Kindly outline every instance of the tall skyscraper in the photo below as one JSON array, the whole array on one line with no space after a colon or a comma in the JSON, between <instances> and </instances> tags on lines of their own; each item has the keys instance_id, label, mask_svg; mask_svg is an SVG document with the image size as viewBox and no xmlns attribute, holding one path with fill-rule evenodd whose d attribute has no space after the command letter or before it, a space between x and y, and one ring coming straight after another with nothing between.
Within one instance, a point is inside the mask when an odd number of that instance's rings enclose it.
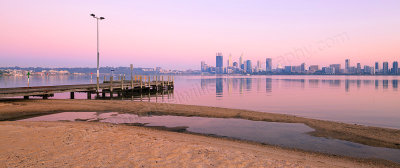
<instances>
[{"instance_id":1,"label":"tall skyscraper","mask_svg":"<svg viewBox=\"0 0 400 168\"><path fill-rule=\"evenodd\" d=\"M247 60L246 63L246 72L248 73L252 73L252 64L251 60Z\"/></svg>"},{"instance_id":2,"label":"tall skyscraper","mask_svg":"<svg viewBox=\"0 0 400 168\"><path fill-rule=\"evenodd\" d=\"M206 71L205 68L205 61L201 61L201 72L205 72Z\"/></svg>"},{"instance_id":3,"label":"tall skyscraper","mask_svg":"<svg viewBox=\"0 0 400 168\"><path fill-rule=\"evenodd\" d=\"M393 62L392 74L393 74L397 75L398 73L398 62L396 61Z\"/></svg>"},{"instance_id":4,"label":"tall skyscraper","mask_svg":"<svg viewBox=\"0 0 400 168\"><path fill-rule=\"evenodd\" d=\"M305 63L302 63L300 66L300 72L305 72Z\"/></svg>"},{"instance_id":5,"label":"tall skyscraper","mask_svg":"<svg viewBox=\"0 0 400 168\"><path fill-rule=\"evenodd\" d=\"M261 70L261 61L259 60L257 60L257 63L256 72L260 72Z\"/></svg>"},{"instance_id":6,"label":"tall skyscraper","mask_svg":"<svg viewBox=\"0 0 400 168\"><path fill-rule=\"evenodd\" d=\"M388 62L383 62L383 74L388 74Z\"/></svg>"},{"instance_id":7,"label":"tall skyscraper","mask_svg":"<svg viewBox=\"0 0 400 168\"><path fill-rule=\"evenodd\" d=\"M239 65L240 69L244 70L243 65L242 67L243 63L243 55L242 53L239 59Z\"/></svg>"},{"instance_id":8,"label":"tall skyscraper","mask_svg":"<svg viewBox=\"0 0 400 168\"><path fill-rule=\"evenodd\" d=\"M346 59L345 62L345 71L346 73L350 73L350 59Z\"/></svg>"},{"instance_id":9,"label":"tall skyscraper","mask_svg":"<svg viewBox=\"0 0 400 168\"><path fill-rule=\"evenodd\" d=\"M266 72L272 72L272 59L270 58L266 58Z\"/></svg>"},{"instance_id":10,"label":"tall skyscraper","mask_svg":"<svg viewBox=\"0 0 400 168\"><path fill-rule=\"evenodd\" d=\"M375 73L379 73L379 62L375 62Z\"/></svg>"},{"instance_id":11,"label":"tall skyscraper","mask_svg":"<svg viewBox=\"0 0 400 168\"><path fill-rule=\"evenodd\" d=\"M357 73L361 73L361 64L359 63L357 63L357 70L356 68Z\"/></svg>"},{"instance_id":12,"label":"tall skyscraper","mask_svg":"<svg viewBox=\"0 0 400 168\"><path fill-rule=\"evenodd\" d=\"M228 60L228 65L226 66L231 67L233 66L232 57L230 53Z\"/></svg>"},{"instance_id":13,"label":"tall skyscraper","mask_svg":"<svg viewBox=\"0 0 400 168\"><path fill-rule=\"evenodd\" d=\"M222 74L223 72L223 57L222 53L217 53L216 56L216 73L218 74Z\"/></svg>"}]
</instances>

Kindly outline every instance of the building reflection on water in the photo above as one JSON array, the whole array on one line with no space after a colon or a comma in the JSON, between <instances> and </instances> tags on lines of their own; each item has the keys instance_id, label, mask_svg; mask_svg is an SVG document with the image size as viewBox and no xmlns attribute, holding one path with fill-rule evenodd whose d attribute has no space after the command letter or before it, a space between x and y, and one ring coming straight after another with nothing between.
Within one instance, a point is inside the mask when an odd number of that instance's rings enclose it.
<instances>
[{"instance_id":1,"label":"building reflection on water","mask_svg":"<svg viewBox=\"0 0 400 168\"><path fill-rule=\"evenodd\" d=\"M389 84L388 80L383 80L383 84L382 85L384 89L388 89L389 86L387 85Z\"/></svg>"},{"instance_id":2,"label":"building reflection on water","mask_svg":"<svg viewBox=\"0 0 400 168\"><path fill-rule=\"evenodd\" d=\"M216 78L215 82L216 84L216 96L218 97L222 97L223 95L223 78Z\"/></svg>"},{"instance_id":3,"label":"building reflection on water","mask_svg":"<svg viewBox=\"0 0 400 168\"><path fill-rule=\"evenodd\" d=\"M272 79L270 78L266 78L266 92L268 93L272 92Z\"/></svg>"},{"instance_id":4,"label":"building reflection on water","mask_svg":"<svg viewBox=\"0 0 400 168\"><path fill-rule=\"evenodd\" d=\"M309 89L318 88L330 88L334 89L337 88L341 88L346 92L352 92L351 88L361 89L365 87L371 87L377 89L387 89L391 86L396 91L398 87L398 79L388 80L371 80L349 79L331 79L333 80L327 79L278 79L270 78L266 77L264 81L262 78L246 77L232 77L220 76L222 77L210 78L201 78L201 89L210 89L210 85L211 86L215 84L215 89L216 97L222 97L226 94L230 95L235 93L240 94L244 94L252 92L256 92L258 93L262 92L261 88L265 88L265 93L272 93L274 88L311 88Z\"/></svg>"},{"instance_id":5,"label":"building reflection on water","mask_svg":"<svg viewBox=\"0 0 400 168\"><path fill-rule=\"evenodd\" d=\"M245 84L246 88L247 93L248 92L252 90L252 80L255 80L251 78L246 78L245 82L246 80L246 86Z\"/></svg>"}]
</instances>

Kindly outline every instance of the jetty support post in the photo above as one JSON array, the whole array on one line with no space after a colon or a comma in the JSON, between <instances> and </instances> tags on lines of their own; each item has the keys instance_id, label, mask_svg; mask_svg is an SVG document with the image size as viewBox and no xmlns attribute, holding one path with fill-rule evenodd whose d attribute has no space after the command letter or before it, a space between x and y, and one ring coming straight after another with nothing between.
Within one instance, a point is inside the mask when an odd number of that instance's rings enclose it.
<instances>
[{"instance_id":1,"label":"jetty support post","mask_svg":"<svg viewBox=\"0 0 400 168\"><path fill-rule=\"evenodd\" d=\"M148 83L149 91L151 86L150 83L150 76L148 76Z\"/></svg>"},{"instance_id":2,"label":"jetty support post","mask_svg":"<svg viewBox=\"0 0 400 168\"><path fill-rule=\"evenodd\" d=\"M110 97L113 97L113 76L110 76Z\"/></svg>"},{"instance_id":3,"label":"jetty support post","mask_svg":"<svg viewBox=\"0 0 400 168\"><path fill-rule=\"evenodd\" d=\"M74 99L74 95L76 95L74 93L76 92L70 92L70 99Z\"/></svg>"},{"instance_id":4,"label":"jetty support post","mask_svg":"<svg viewBox=\"0 0 400 168\"><path fill-rule=\"evenodd\" d=\"M142 76L140 74L139 78L140 82L140 91L142 88Z\"/></svg>"},{"instance_id":5,"label":"jetty support post","mask_svg":"<svg viewBox=\"0 0 400 168\"><path fill-rule=\"evenodd\" d=\"M131 88L133 91L133 64L130 64L131 76Z\"/></svg>"},{"instance_id":6,"label":"jetty support post","mask_svg":"<svg viewBox=\"0 0 400 168\"><path fill-rule=\"evenodd\" d=\"M162 90L164 87L164 83L163 76L161 76L161 82Z\"/></svg>"},{"instance_id":7,"label":"jetty support post","mask_svg":"<svg viewBox=\"0 0 400 168\"><path fill-rule=\"evenodd\" d=\"M121 78L121 89L123 92L124 88L124 80L122 76Z\"/></svg>"},{"instance_id":8,"label":"jetty support post","mask_svg":"<svg viewBox=\"0 0 400 168\"><path fill-rule=\"evenodd\" d=\"M173 88L174 86L174 76L170 76L173 78L171 79L172 81L171 87Z\"/></svg>"},{"instance_id":9,"label":"jetty support post","mask_svg":"<svg viewBox=\"0 0 400 168\"><path fill-rule=\"evenodd\" d=\"M158 76L156 74L155 78L156 80L155 81L156 91L158 91L158 83L157 85L158 81Z\"/></svg>"},{"instance_id":10,"label":"jetty support post","mask_svg":"<svg viewBox=\"0 0 400 168\"><path fill-rule=\"evenodd\" d=\"M89 92L91 91L87 92L87 99L91 99L91 92Z\"/></svg>"}]
</instances>

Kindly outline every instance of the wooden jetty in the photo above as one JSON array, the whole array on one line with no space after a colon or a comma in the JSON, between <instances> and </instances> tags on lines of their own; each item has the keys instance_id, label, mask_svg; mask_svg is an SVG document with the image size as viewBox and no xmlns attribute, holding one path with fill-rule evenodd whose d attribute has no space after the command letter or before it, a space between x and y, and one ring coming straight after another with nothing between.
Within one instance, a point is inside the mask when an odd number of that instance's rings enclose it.
<instances>
[{"instance_id":1,"label":"wooden jetty","mask_svg":"<svg viewBox=\"0 0 400 168\"><path fill-rule=\"evenodd\" d=\"M110 98L116 93L118 98L121 94L137 92L141 93L144 92L155 92L165 90L170 90L174 88L174 84L173 77L168 76L168 80L165 81L163 76L153 76L153 80L148 76L136 75L131 77L131 80L125 80L124 76L120 77L119 79L114 81L112 76L109 80L99 84L99 89L97 92L97 85L95 84L66 85L48 86L23 87L11 88L0 88L0 98L7 98L23 96L25 99L29 99L30 96L38 97L42 97L44 99L54 96L55 93L61 93L70 92L70 98L73 99L75 98L75 92L83 92L87 93L87 98L91 100L92 94L97 94L95 95L105 97L108 93Z\"/></svg>"}]
</instances>

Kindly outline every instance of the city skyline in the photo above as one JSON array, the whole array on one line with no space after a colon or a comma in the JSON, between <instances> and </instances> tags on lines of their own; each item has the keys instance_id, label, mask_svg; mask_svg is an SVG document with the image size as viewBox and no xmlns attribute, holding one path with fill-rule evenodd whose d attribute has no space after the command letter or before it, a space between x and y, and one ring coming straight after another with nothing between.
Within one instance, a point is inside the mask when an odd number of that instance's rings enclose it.
<instances>
[{"instance_id":1,"label":"city skyline","mask_svg":"<svg viewBox=\"0 0 400 168\"><path fill-rule=\"evenodd\" d=\"M215 68L212 64L208 64L204 61L201 61L201 65L200 69L202 73L217 74L302 74L335 75L396 75L400 74L400 70L398 66L398 61L393 61L390 68L388 61L382 62L380 67L380 63L377 61L371 66L368 64L363 65L359 62L352 64L350 59L345 59L343 69L341 63L331 63L327 66L323 66L314 64L308 65L304 62L299 65L281 65L278 60L278 65L275 65L272 58L265 58L264 63L257 59L257 64L253 64L252 60L246 59L243 60L243 55L241 55L237 61L233 61L230 53L228 58L226 67L223 65L224 59L222 52L217 52L216 55Z\"/></svg>"},{"instance_id":2,"label":"city skyline","mask_svg":"<svg viewBox=\"0 0 400 168\"><path fill-rule=\"evenodd\" d=\"M368 1L363 3L347 1L326 1L322 3L315 1L282 1L277 2L259 1L246 2L240 1L213 1L191 2L174 1L153 3L149 1L143 2L139 1L127 2L120 1L110 2L50 1L1 1L0 13L3 20L0 43L0 58L7 61L0 61L0 66L43 67L96 67L96 23L88 14L93 13L108 18L100 24L100 66L127 66L131 63L138 67L164 67L168 69L199 69L198 61L212 62L215 58L208 58L217 51L222 51L226 56L229 52L234 60L242 55L251 60L263 60L267 57L281 61L283 65L307 63L320 65L332 62L341 62L345 59L358 60L362 65L385 61L394 62L400 56L400 52L395 44L399 44L400 24L397 18L400 14L396 7L400 5L400 1Z\"/></svg>"}]
</instances>

